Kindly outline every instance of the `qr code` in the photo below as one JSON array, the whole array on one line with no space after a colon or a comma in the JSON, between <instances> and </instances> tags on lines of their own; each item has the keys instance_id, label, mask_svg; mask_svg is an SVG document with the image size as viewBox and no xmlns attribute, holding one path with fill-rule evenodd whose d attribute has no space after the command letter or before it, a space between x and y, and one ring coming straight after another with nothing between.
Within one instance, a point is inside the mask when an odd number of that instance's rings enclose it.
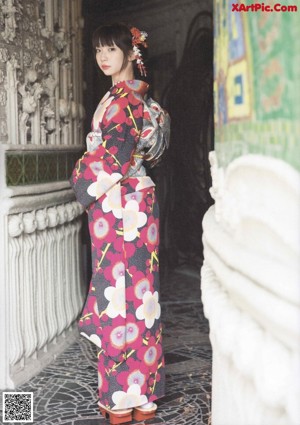
<instances>
[{"instance_id":1,"label":"qr code","mask_svg":"<svg viewBox=\"0 0 300 425\"><path fill-rule=\"evenodd\" d=\"M33 422L33 392L3 392L3 423L16 422L14 423L23 422Z\"/></svg>"}]
</instances>

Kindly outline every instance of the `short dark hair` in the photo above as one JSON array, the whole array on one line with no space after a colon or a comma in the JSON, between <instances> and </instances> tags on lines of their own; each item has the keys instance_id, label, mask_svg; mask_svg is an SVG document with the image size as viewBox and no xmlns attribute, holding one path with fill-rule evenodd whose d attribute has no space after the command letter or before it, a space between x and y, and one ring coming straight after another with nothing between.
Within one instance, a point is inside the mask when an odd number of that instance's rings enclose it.
<instances>
[{"instance_id":1,"label":"short dark hair","mask_svg":"<svg viewBox=\"0 0 300 425\"><path fill-rule=\"evenodd\" d=\"M94 32L92 37L92 41L93 47L96 53L96 48L100 46L113 46L114 44L121 49L124 55L122 69L124 69L128 62L128 57L133 48L132 43L132 35L128 26L122 23L112 23L114 24L105 25L98 27Z\"/></svg>"}]
</instances>

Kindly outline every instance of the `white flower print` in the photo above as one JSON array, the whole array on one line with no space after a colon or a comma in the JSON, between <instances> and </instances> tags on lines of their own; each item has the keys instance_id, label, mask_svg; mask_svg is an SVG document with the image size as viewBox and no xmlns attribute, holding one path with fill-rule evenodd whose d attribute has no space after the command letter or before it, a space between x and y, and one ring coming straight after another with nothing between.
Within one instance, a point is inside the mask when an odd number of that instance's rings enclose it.
<instances>
[{"instance_id":1,"label":"white flower print","mask_svg":"<svg viewBox=\"0 0 300 425\"><path fill-rule=\"evenodd\" d=\"M90 164L90 168L94 175L97 176L100 171L103 171L103 161L96 161Z\"/></svg>"},{"instance_id":2,"label":"white flower print","mask_svg":"<svg viewBox=\"0 0 300 425\"><path fill-rule=\"evenodd\" d=\"M139 334L139 327L134 323L127 323L126 326L126 340L128 344L129 344L133 342L138 338Z\"/></svg>"},{"instance_id":3,"label":"white flower print","mask_svg":"<svg viewBox=\"0 0 300 425\"><path fill-rule=\"evenodd\" d=\"M98 335L94 334L93 334L89 336L85 333L84 332L80 332L80 334L86 338L91 342L95 344L96 346L100 348L102 347L102 343L100 337Z\"/></svg>"},{"instance_id":4,"label":"white flower print","mask_svg":"<svg viewBox=\"0 0 300 425\"><path fill-rule=\"evenodd\" d=\"M147 278L143 278L137 283L134 290L135 294L138 299L143 299L144 294L148 291L150 290L150 283L148 279Z\"/></svg>"},{"instance_id":5,"label":"white flower print","mask_svg":"<svg viewBox=\"0 0 300 425\"><path fill-rule=\"evenodd\" d=\"M137 186L136 185L136 190L138 191L146 188L155 186L155 185L152 179L148 176L143 176L145 177L139 177L139 182Z\"/></svg>"},{"instance_id":6,"label":"white flower print","mask_svg":"<svg viewBox=\"0 0 300 425\"><path fill-rule=\"evenodd\" d=\"M99 217L93 224L93 228L94 232L96 238L100 239L104 239L107 235L108 234L110 229L110 225L108 221L103 217Z\"/></svg>"},{"instance_id":7,"label":"white flower print","mask_svg":"<svg viewBox=\"0 0 300 425\"><path fill-rule=\"evenodd\" d=\"M147 350L144 355L144 361L146 365L151 366L154 364L157 359L157 356L158 352L156 347L154 346L150 346Z\"/></svg>"},{"instance_id":8,"label":"white flower print","mask_svg":"<svg viewBox=\"0 0 300 425\"><path fill-rule=\"evenodd\" d=\"M146 380L146 378L144 374L139 370L134 370L133 372L129 374L127 378L127 382L129 386L134 384L138 384L141 388L143 386Z\"/></svg>"},{"instance_id":9,"label":"white flower print","mask_svg":"<svg viewBox=\"0 0 300 425\"><path fill-rule=\"evenodd\" d=\"M111 318L116 318L119 314L124 318L126 317L126 313L125 292L125 278L126 277L122 276L117 279L115 287L111 286L105 289L104 294L105 298L109 301L106 311L107 315Z\"/></svg>"},{"instance_id":10,"label":"white flower print","mask_svg":"<svg viewBox=\"0 0 300 425\"><path fill-rule=\"evenodd\" d=\"M150 291L147 291L143 296L143 304L137 308L136 312L136 316L138 320L145 320L145 324L148 329L149 329L153 326L155 319L159 319L159 318L161 314L161 309L160 305L158 301L158 293L156 290L153 295Z\"/></svg>"},{"instance_id":11,"label":"white flower print","mask_svg":"<svg viewBox=\"0 0 300 425\"><path fill-rule=\"evenodd\" d=\"M113 329L113 330L110 335L110 341L113 347L120 349L124 348L126 333L126 327L121 325Z\"/></svg>"},{"instance_id":12,"label":"white flower print","mask_svg":"<svg viewBox=\"0 0 300 425\"><path fill-rule=\"evenodd\" d=\"M142 201L143 197L143 193L141 192L132 192L125 195L125 197L126 202L127 202L131 200L134 200L138 202L139 204Z\"/></svg>"},{"instance_id":13,"label":"white flower print","mask_svg":"<svg viewBox=\"0 0 300 425\"><path fill-rule=\"evenodd\" d=\"M127 392L121 391L116 391L112 394L112 398L113 402L115 405L112 410L120 409L124 409L133 407L140 406L147 403L148 401L147 397L145 395L141 395L141 389L139 385L137 384L131 384L128 389Z\"/></svg>"},{"instance_id":14,"label":"white flower print","mask_svg":"<svg viewBox=\"0 0 300 425\"><path fill-rule=\"evenodd\" d=\"M105 193L115 185L122 177L123 176L119 173L112 173L111 175L102 170L100 170L97 177L97 181L93 183L88 187L87 191L90 196L95 197L98 199Z\"/></svg>"},{"instance_id":15,"label":"white flower print","mask_svg":"<svg viewBox=\"0 0 300 425\"><path fill-rule=\"evenodd\" d=\"M113 215L117 218L122 218L121 199L121 194L120 185L118 184L114 186L108 191L107 192L105 198L102 203L102 208L105 213L112 211Z\"/></svg>"},{"instance_id":16,"label":"white flower print","mask_svg":"<svg viewBox=\"0 0 300 425\"><path fill-rule=\"evenodd\" d=\"M139 205L137 201L131 200L126 203L124 210L123 211L124 238L125 241L133 241L138 235L138 229L146 224L147 220L147 215L143 212L139 212Z\"/></svg>"},{"instance_id":17,"label":"white flower print","mask_svg":"<svg viewBox=\"0 0 300 425\"><path fill-rule=\"evenodd\" d=\"M124 276L125 274L125 264L121 261L117 262L116 262L112 268L112 275L115 280L116 280L120 277Z\"/></svg>"}]
</instances>

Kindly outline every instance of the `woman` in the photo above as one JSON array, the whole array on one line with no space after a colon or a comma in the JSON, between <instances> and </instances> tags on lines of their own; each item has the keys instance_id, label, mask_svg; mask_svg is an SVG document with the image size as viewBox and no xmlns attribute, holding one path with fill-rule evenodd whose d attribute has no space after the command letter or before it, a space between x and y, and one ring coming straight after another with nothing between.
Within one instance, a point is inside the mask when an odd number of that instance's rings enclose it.
<instances>
[{"instance_id":1,"label":"woman","mask_svg":"<svg viewBox=\"0 0 300 425\"><path fill-rule=\"evenodd\" d=\"M155 185L147 174L143 165L144 159L156 164L167 142L169 120L167 114L161 112L158 105L145 102L148 83L134 79L134 62L144 76L145 70L139 45L147 46L145 40L147 34L121 24L114 24L98 28L93 36L97 64L104 74L112 78L112 87L99 103L93 118L92 131L87 138L88 150L77 163L72 175L71 183L79 202L83 204L88 213L92 248L92 261L93 273L88 295L79 323L80 332L98 347L98 382L100 411L105 416L109 415L110 423L115 424L129 422L133 419L141 420L154 417L157 406L152 402L164 395L164 361L162 347L162 329L160 320L161 310L159 302L159 266L158 257L159 235L159 212L155 192Z\"/></svg>"}]
</instances>

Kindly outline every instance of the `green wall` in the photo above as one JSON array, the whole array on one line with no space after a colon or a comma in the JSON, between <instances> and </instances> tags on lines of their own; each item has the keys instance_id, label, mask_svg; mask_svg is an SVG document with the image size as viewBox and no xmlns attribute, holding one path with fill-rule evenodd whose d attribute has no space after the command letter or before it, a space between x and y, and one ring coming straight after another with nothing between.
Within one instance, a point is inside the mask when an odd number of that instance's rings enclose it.
<instances>
[{"instance_id":1,"label":"green wall","mask_svg":"<svg viewBox=\"0 0 300 425\"><path fill-rule=\"evenodd\" d=\"M215 139L215 148L220 164L226 166L233 158L248 153L257 153L280 158L300 170L300 21L300 3L283 1L281 5L299 5L297 12L249 12L232 12L232 1L215 0L214 9L215 46L214 61ZM278 1L270 1L263 4L273 7Z\"/></svg>"}]
</instances>

